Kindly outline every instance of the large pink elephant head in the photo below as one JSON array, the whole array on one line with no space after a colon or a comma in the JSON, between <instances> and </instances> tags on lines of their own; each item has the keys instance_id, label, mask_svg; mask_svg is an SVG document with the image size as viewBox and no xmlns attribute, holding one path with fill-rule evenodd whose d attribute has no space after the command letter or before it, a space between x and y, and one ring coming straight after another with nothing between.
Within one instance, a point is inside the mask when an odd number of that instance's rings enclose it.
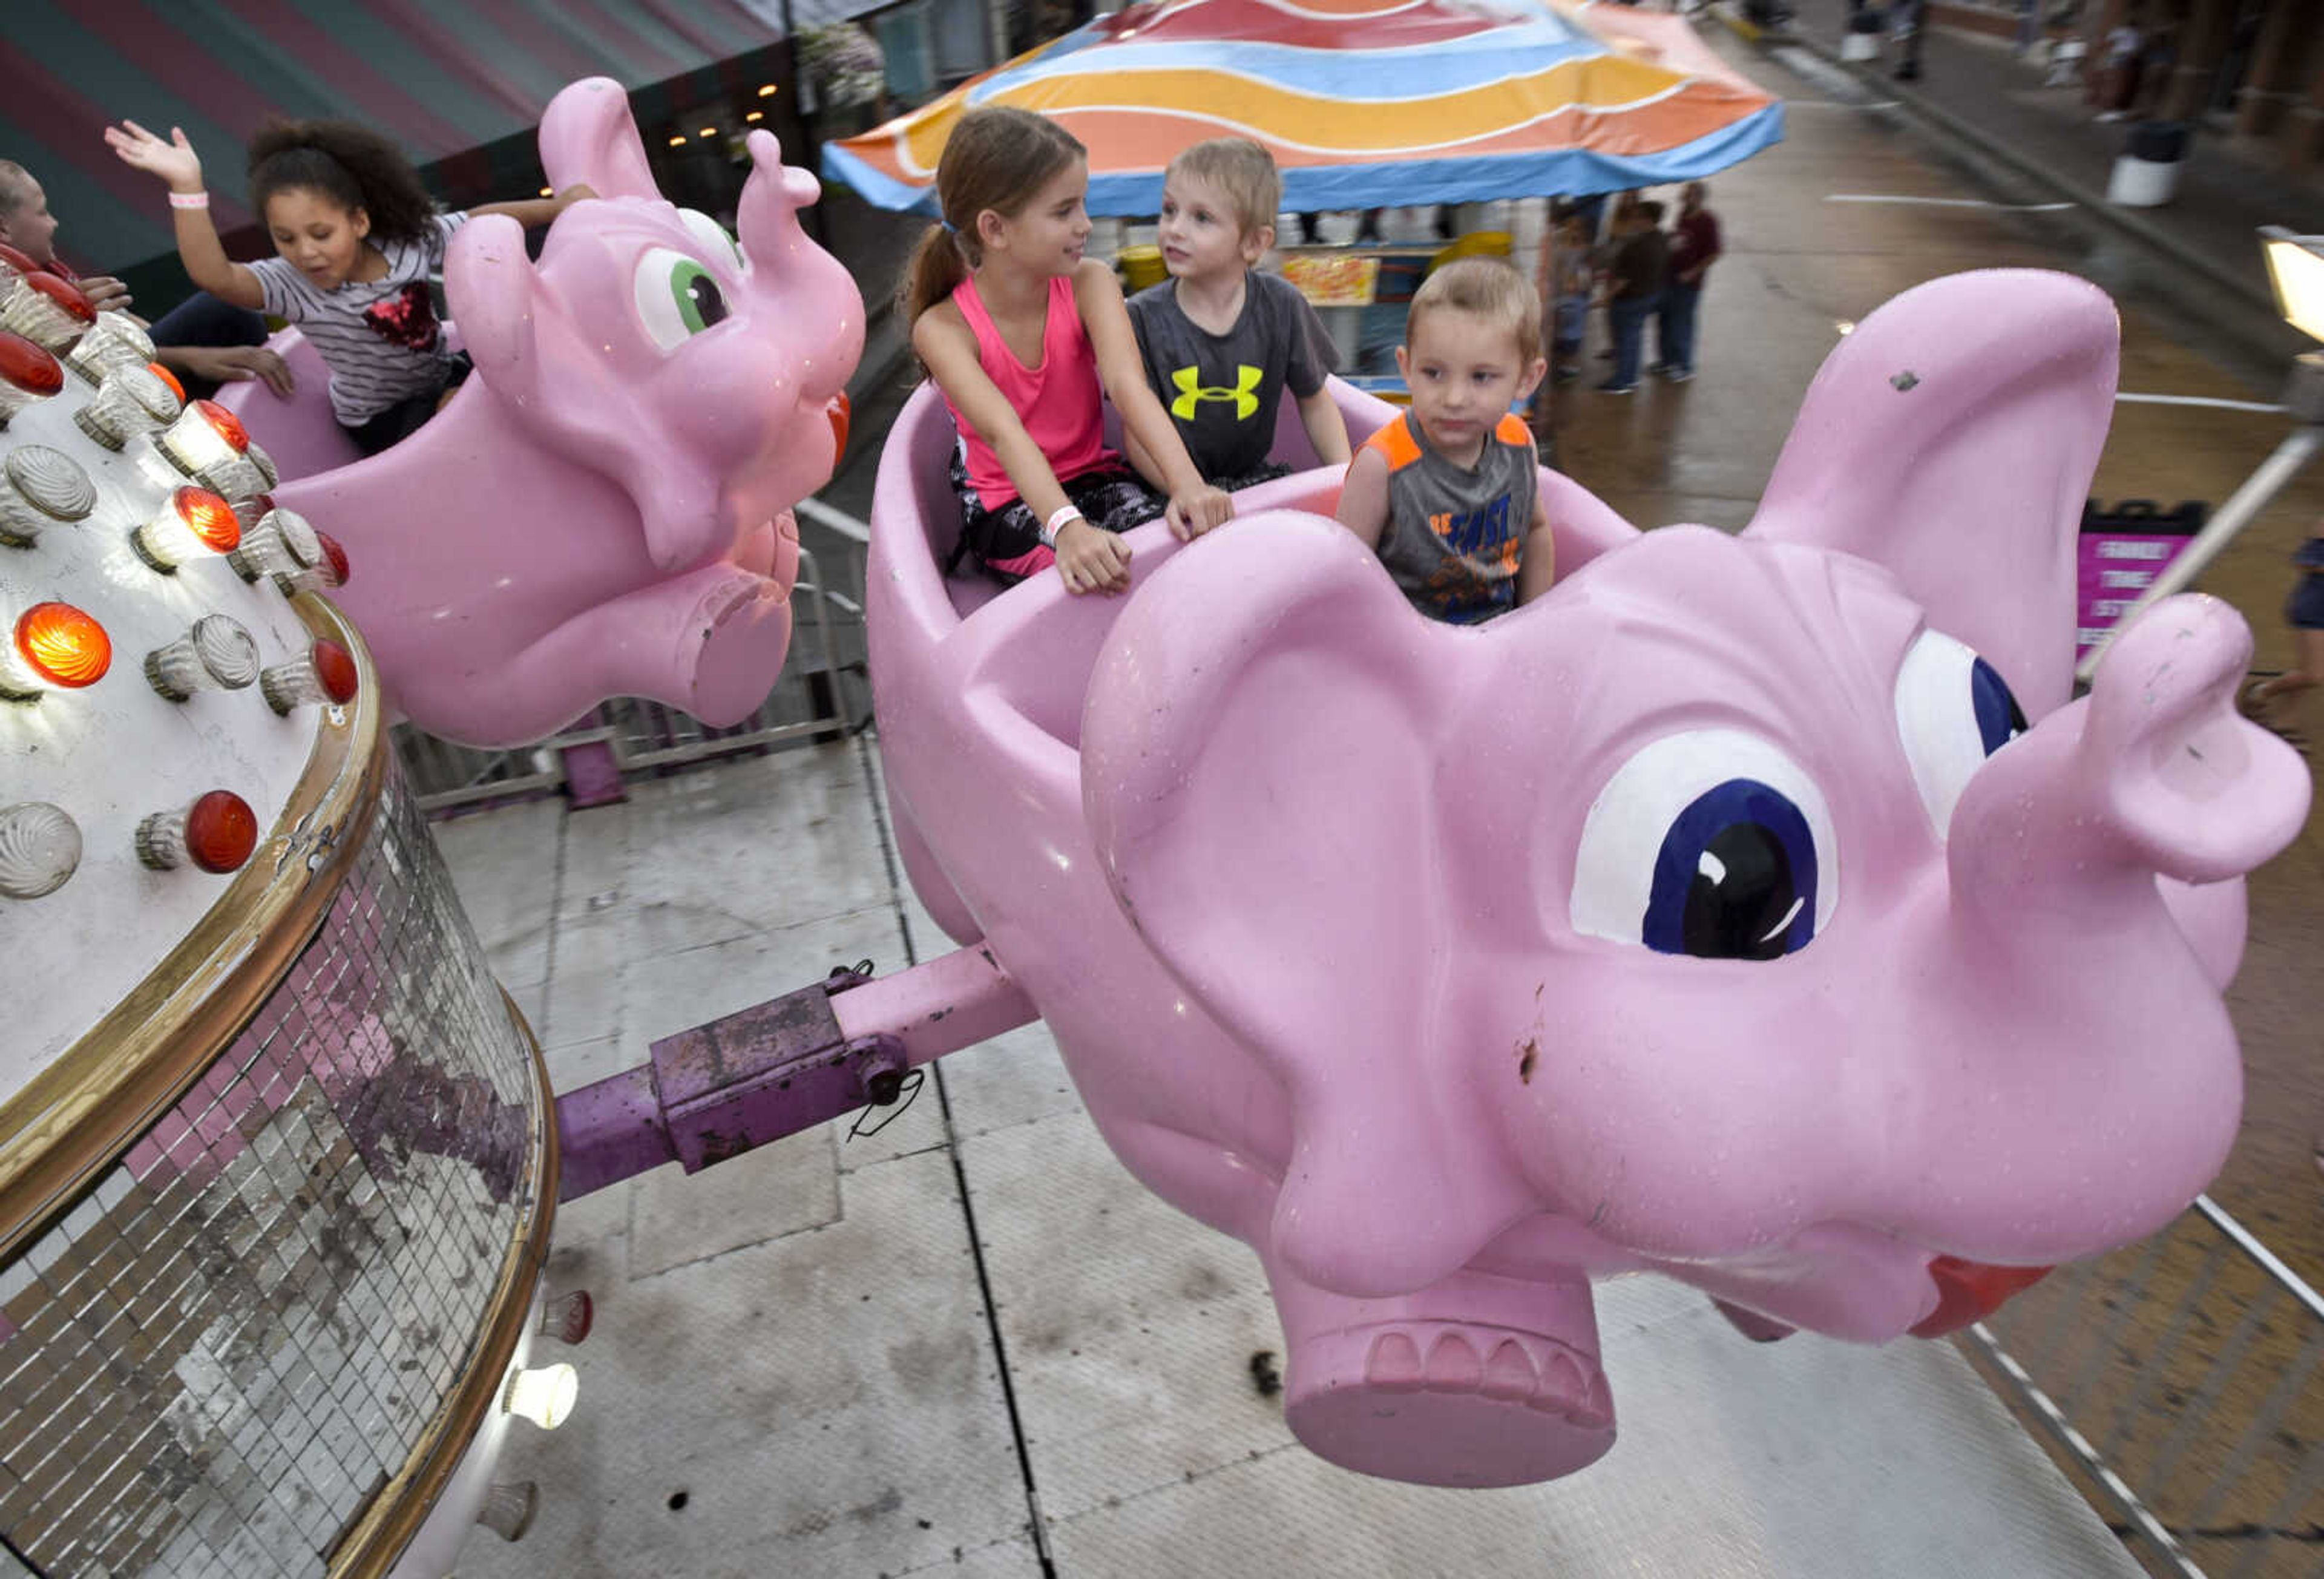
<instances>
[{"instance_id":1,"label":"large pink elephant head","mask_svg":"<svg viewBox=\"0 0 2324 1579\"><path fill-rule=\"evenodd\" d=\"M377 458L283 486L280 498L346 540L355 573L339 596L360 626L402 709L426 730L475 744L512 744L541 737L613 694L650 696L724 725L750 714L776 680L787 649L798 545L789 507L827 480L844 437L844 387L862 349L863 306L844 268L803 235L796 213L818 189L810 174L783 166L775 137L754 131L736 235L659 197L619 84L599 78L572 84L551 103L540 131L544 166L558 189L585 181L599 194L559 216L536 263L513 219L483 216L455 235L446 263L446 294L476 374L426 429Z\"/></svg>"},{"instance_id":2,"label":"large pink elephant head","mask_svg":"<svg viewBox=\"0 0 2324 1579\"><path fill-rule=\"evenodd\" d=\"M2217 1172L2240 1114L2239 1052L2220 995L2242 947L2242 874L2291 841L2307 811L2310 780L2295 753L2233 711L2251 640L2230 608L2199 596L2166 601L2116 645L2088 698L2072 701L2074 531L2112 409L2118 328L2104 294L2069 277L2012 271L1941 279L1886 305L1836 349L1815 383L1749 531L1628 530L1573 483L1544 474L1562 574L1544 597L1479 629L1421 619L1352 535L1310 513L1257 512L1183 549L1141 542L1120 613L1020 586L963 623L963 707L992 745L969 770L922 775L907 658L875 629L883 731L908 855L942 916L967 914L1047 1017L1098 1124L1142 1179L1259 1250L1287 1330L1289 1418L1310 1446L1358 1469L1445 1484L1505 1483L1566 1473L1612 1442L1587 1278L1648 1268L1696 1284L1758 1334L1795 1326L1872 1342L1959 1325L2051 1263L2117 1246L2165 1224ZM1078 716L1000 708L1077 651L1095 657ZM982 856L1011 797L1062 767L1071 800L1041 800L1012 863ZM1053 599L1048 649L976 642Z\"/></svg>"}]
</instances>

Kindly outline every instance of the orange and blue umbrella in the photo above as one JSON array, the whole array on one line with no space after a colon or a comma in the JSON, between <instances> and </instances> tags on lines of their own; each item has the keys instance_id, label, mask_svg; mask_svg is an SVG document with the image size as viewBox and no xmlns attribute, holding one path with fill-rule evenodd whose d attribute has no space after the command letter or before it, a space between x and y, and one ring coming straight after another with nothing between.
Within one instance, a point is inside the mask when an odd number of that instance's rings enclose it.
<instances>
[{"instance_id":1,"label":"orange and blue umbrella","mask_svg":"<svg viewBox=\"0 0 2324 1579\"><path fill-rule=\"evenodd\" d=\"M1783 104L1729 73L1692 74L1635 47L1610 47L1578 16L1536 0L1145 0L1029 51L909 114L824 150L823 170L884 208L935 212L934 177L945 138L963 112L982 105L1013 105L1056 118L1089 149L1091 212L1135 216L1157 209L1161 171L1178 151L1206 137L1243 134L1268 147L1283 174L1286 209L1314 210L1601 192L1694 179L1729 166L1783 136Z\"/></svg>"}]
</instances>

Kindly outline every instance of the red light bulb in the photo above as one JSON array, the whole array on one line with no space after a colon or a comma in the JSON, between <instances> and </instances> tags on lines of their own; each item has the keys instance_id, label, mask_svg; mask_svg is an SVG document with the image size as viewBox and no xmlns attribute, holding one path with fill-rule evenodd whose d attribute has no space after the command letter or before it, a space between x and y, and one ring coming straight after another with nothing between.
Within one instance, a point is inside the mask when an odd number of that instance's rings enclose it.
<instances>
[{"instance_id":1,"label":"red light bulb","mask_svg":"<svg viewBox=\"0 0 2324 1579\"><path fill-rule=\"evenodd\" d=\"M97 314L95 307L77 286L51 273L36 271L23 275L24 283L48 299L72 319L84 325L93 323Z\"/></svg>"},{"instance_id":2,"label":"red light bulb","mask_svg":"<svg viewBox=\"0 0 2324 1579\"><path fill-rule=\"evenodd\" d=\"M221 874L236 871L249 860L258 840L258 820L247 802L233 792L221 790L204 793L185 810L154 813L141 820L135 835L135 847L143 863L158 871L189 863L207 873Z\"/></svg>"},{"instance_id":3,"label":"red light bulb","mask_svg":"<svg viewBox=\"0 0 2324 1579\"><path fill-rule=\"evenodd\" d=\"M345 646L327 639L318 639L313 645L311 655L324 693L334 704L344 705L355 698L359 686L359 673L352 654Z\"/></svg>"},{"instance_id":4,"label":"red light bulb","mask_svg":"<svg viewBox=\"0 0 2324 1579\"><path fill-rule=\"evenodd\" d=\"M173 506L180 518L199 541L218 553L228 553L240 544L241 525L230 503L215 493L186 485L173 493Z\"/></svg>"},{"instance_id":5,"label":"red light bulb","mask_svg":"<svg viewBox=\"0 0 2324 1579\"><path fill-rule=\"evenodd\" d=\"M42 266L33 261L28 254L11 245L0 243L0 264L4 264L20 275L42 272Z\"/></svg>"},{"instance_id":6,"label":"red light bulb","mask_svg":"<svg viewBox=\"0 0 2324 1579\"><path fill-rule=\"evenodd\" d=\"M215 401L206 399L194 402L194 408L201 413L223 440L237 453L246 452L250 442L247 430L234 413Z\"/></svg>"},{"instance_id":7,"label":"red light bulb","mask_svg":"<svg viewBox=\"0 0 2324 1579\"><path fill-rule=\"evenodd\" d=\"M235 872L246 863L255 847L258 831L255 815L245 800L227 790L211 790L198 799L188 813L185 837L189 856L196 866L213 874Z\"/></svg>"},{"instance_id":8,"label":"red light bulb","mask_svg":"<svg viewBox=\"0 0 2324 1579\"><path fill-rule=\"evenodd\" d=\"M14 333L0 331L0 378L20 390L37 396L52 395L63 388L63 366L51 353L32 341Z\"/></svg>"},{"instance_id":9,"label":"red light bulb","mask_svg":"<svg viewBox=\"0 0 2324 1579\"><path fill-rule=\"evenodd\" d=\"M348 558L342 545L331 535L318 530L316 534L329 565L332 586L343 585L350 578L350 569Z\"/></svg>"},{"instance_id":10,"label":"red light bulb","mask_svg":"<svg viewBox=\"0 0 2324 1579\"><path fill-rule=\"evenodd\" d=\"M168 387L182 405L185 401L186 393L182 383L167 366L156 361L148 364L148 369Z\"/></svg>"},{"instance_id":11,"label":"red light bulb","mask_svg":"<svg viewBox=\"0 0 2324 1579\"><path fill-rule=\"evenodd\" d=\"M109 638L96 619L72 605L59 602L43 602L27 610L16 623L14 636L18 653L42 680L63 688L81 688L101 679L109 668L111 649Z\"/></svg>"}]
</instances>

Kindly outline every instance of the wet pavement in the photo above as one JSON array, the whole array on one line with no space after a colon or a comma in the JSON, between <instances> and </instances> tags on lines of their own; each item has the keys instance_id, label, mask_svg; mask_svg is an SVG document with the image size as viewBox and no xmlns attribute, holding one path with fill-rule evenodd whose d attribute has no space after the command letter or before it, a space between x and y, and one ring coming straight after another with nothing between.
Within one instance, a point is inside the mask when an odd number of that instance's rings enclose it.
<instances>
[{"instance_id":1,"label":"wet pavement","mask_svg":"<svg viewBox=\"0 0 2324 1579\"><path fill-rule=\"evenodd\" d=\"M1632 1457L1558 1487L1445 1500L1328 1472L1287 1446L1277 1410L1248 1385L1250 1354L1278 1341L1250 1257L1154 1204L1102 1152L1038 1028L946 1060L921 1106L874 1141L806 1136L690 1180L659 1174L578 1205L560 1220L557 1274L599 1290L601 1334L582 1353L583 1412L507 1466L544 1482L542 1528L518 1547L471 1544L466 1574L1039 1572L1089 1574L1583 1571L1582 1547L1626 1571L1808 1573L1788 1537L1858 1573L2068 1572L2028 1558L1996 1569L1936 1548L1857 1544L1838 1463L1807 1506L1698 1479L1676 1495L1738 1514L1710 1545L1655 1545L1674 1493L1649 1479L1655 1403L1637 1412ZM1709 41L1792 103L1788 140L1713 183L1728 245L1702 306L1700 377L1616 398L1573 385L1557 398L1553 433L1562 466L1638 525L1748 523L1806 384L1845 327L1919 281L1996 264L2064 268L2105 284L2124 309L2123 391L2115 422L2093 491L2102 500L2222 501L2288 430L2281 413L2163 403L2189 397L2266 405L2277 393L2265 337L2163 259L2023 185L1803 51L1768 56L1711 27ZM649 1039L800 984L838 960L939 944L881 856L876 737L647 785L628 807L579 814L536 805L448 824L446 845L512 992L542 1032L560 1088L638 1061ZM2220 1445L2172 1435L2203 1412L2248 1421L2290 1376L2293 1393L2261 1466L2314 1464L2318 1404L2299 1367L2304 1312L2236 1325L2260 1291L2235 1273L2217 1278L2226 1310L2180 1306L2213 1252L2173 1241L2028 1295L2011 1343L2106 1326L2086 1365L2138 1353L2151 1380L2095 1395L2109 1421L2151 1416L2157 1428L2125 1450L2139 1465L2266 1482L2255 1498L2172 1509L2229 1530L2201 1549L2205 1563L2268 1574L2313 1571L2296 1496L2280 1540L2262 1529L2283 1489ZM2249 1074L2245 1131L2213 1195L2311 1281L2324 1280L2324 1185L2309 1156L2323 1124L2324 818L2313 818L2298 845L2252 879L2252 942L2230 999ZM2202 580L2252 621L2261 669L2283 666L2290 551L2324 513L2323 468L2298 481ZM825 499L864 515L880 439L907 383L901 371L859 384L852 451ZM1676 1307L1609 1307L1609 1331L1679 1342ZM1865 1353L1803 1339L1756 1353L1788 1357ZM810 524L802 537L837 566L845 545ZM1576 1540L1613 1517L1603 1549ZM2322 706L2301 722L2324 739Z\"/></svg>"}]
</instances>

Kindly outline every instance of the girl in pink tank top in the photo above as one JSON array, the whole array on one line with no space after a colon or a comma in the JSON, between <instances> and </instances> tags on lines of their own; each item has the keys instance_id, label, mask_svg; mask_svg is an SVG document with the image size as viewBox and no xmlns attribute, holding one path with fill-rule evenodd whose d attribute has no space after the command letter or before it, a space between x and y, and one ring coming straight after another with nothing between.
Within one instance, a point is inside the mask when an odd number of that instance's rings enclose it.
<instances>
[{"instance_id":1,"label":"girl in pink tank top","mask_svg":"<svg viewBox=\"0 0 2324 1579\"><path fill-rule=\"evenodd\" d=\"M1182 540L1211 529L1232 513L1229 495L1202 481L1163 406L1149 387L1112 270L1081 254L1091 226L1084 208L1088 176L1083 145L1053 122L1025 110L989 106L967 112L952 130L940 162L936 186L945 220L918 245L899 296L916 352L944 395L962 437L953 477L964 506L963 548L999 578L1014 582L1056 565L1069 592L1126 590L1130 549L1118 534L1162 514ZM1103 441L1102 396L1107 394L1158 471L1167 499L1155 494Z\"/></svg>"}]
</instances>

